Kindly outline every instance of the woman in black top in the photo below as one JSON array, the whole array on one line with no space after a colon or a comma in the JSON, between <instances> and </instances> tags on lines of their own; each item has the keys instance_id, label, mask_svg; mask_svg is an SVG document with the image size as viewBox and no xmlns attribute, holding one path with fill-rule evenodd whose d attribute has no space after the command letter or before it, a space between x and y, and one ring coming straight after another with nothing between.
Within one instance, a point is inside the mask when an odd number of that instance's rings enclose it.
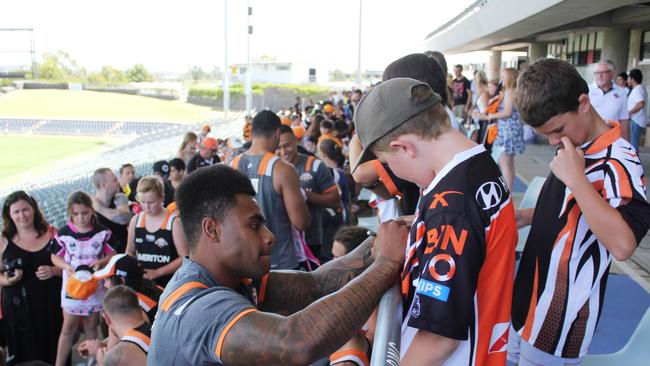
<instances>
[{"instance_id":1,"label":"woman in black top","mask_svg":"<svg viewBox=\"0 0 650 366\"><path fill-rule=\"evenodd\" d=\"M8 346L7 365L14 365L23 361L39 360L53 364L55 362L58 336L62 323L62 315L60 310L61 270L53 266L48 248L54 236L54 229L50 227L44 218L35 200L23 191L18 191L9 195L5 201L2 210L3 226L0 238L0 250L2 254L3 271L0 275L2 318L2 330Z\"/></svg>"}]
</instances>

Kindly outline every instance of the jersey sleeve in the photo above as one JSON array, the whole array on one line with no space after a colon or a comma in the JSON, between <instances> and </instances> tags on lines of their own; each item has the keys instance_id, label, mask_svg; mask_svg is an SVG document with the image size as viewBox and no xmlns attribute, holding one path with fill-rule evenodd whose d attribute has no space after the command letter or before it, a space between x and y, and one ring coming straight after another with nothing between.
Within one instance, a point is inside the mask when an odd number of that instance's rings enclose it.
<instances>
[{"instance_id":1,"label":"jersey sleeve","mask_svg":"<svg viewBox=\"0 0 650 366\"><path fill-rule=\"evenodd\" d=\"M63 258L66 252L66 247L61 235L60 234L65 231L63 227L62 229L53 233L53 238L48 245L48 249L50 253Z\"/></svg>"},{"instance_id":2,"label":"jersey sleeve","mask_svg":"<svg viewBox=\"0 0 650 366\"><path fill-rule=\"evenodd\" d=\"M184 310L183 321L180 326L179 338L184 341L181 347L185 359L191 364L195 365L221 363L221 354L224 339L230 329L243 317L257 310L245 297L231 290L220 287L213 289L210 293L200 297Z\"/></svg>"},{"instance_id":3,"label":"jersey sleeve","mask_svg":"<svg viewBox=\"0 0 650 366\"><path fill-rule=\"evenodd\" d=\"M421 272L417 282L416 289L408 321L409 326L453 339L464 340L468 338L469 328L474 318L474 303L479 273L485 257L485 235L479 224L472 225L466 218L457 213L440 213L425 219L425 234L423 238L424 252L418 259L420 265L417 270Z\"/></svg>"},{"instance_id":4,"label":"jersey sleeve","mask_svg":"<svg viewBox=\"0 0 650 366\"><path fill-rule=\"evenodd\" d=\"M318 192L322 193L326 193L333 190L337 189L332 172L327 167L324 163L321 162L318 167L316 174L317 174L316 181Z\"/></svg>"},{"instance_id":5,"label":"jersey sleeve","mask_svg":"<svg viewBox=\"0 0 650 366\"><path fill-rule=\"evenodd\" d=\"M617 209L634 234L638 245L647 232L650 227L650 205L646 199L646 190L642 166L636 155L630 151L625 151L624 148L617 148L614 153L619 159L609 159L605 165L604 174L604 182L605 198L611 206Z\"/></svg>"}]
</instances>

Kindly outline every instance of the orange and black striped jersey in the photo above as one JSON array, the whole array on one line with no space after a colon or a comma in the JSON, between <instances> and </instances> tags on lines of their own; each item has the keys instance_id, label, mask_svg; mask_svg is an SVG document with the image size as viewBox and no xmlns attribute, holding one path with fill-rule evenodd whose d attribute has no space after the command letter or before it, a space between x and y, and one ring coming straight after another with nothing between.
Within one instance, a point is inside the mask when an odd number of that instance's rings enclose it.
<instances>
[{"instance_id":1,"label":"orange and black striped jersey","mask_svg":"<svg viewBox=\"0 0 650 366\"><path fill-rule=\"evenodd\" d=\"M139 347L145 354L148 354L151 343L151 325L148 323L144 323L139 326L133 329L128 330L125 334L120 340L124 342L132 343Z\"/></svg>"},{"instance_id":2,"label":"orange and black striped jersey","mask_svg":"<svg viewBox=\"0 0 650 366\"><path fill-rule=\"evenodd\" d=\"M514 218L514 210L510 195L495 163L481 145L458 154L438 173L430 185L423 191L409 236L405 266L402 273L402 290L406 310L402 327L402 356L407 354L413 338L418 331L425 331L461 341L459 345L444 365L505 365L507 346L517 230Z\"/></svg>"},{"instance_id":3,"label":"orange and black striped jersey","mask_svg":"<svg viewBox=\"0 0 650 366\"><path fill-rule=\"evenodd\" d=\"M588 224L570 189L551 173L542 188L533 216L531 229L525 246L515 282L512 315L513 328L532 346L546 353L565 358L578 358L586 354L602 309L608 272L611 262L611 255L590 229ZM609 122L614 127L593 141L581 145L585 155L585 174L593 186L612 207L616 208L634 233L638 243L645 235L650 224L650 207L646 201L645 182L642 166L636 152L631 145L620 137L620 126L615 122Z\"/></svg>"}]
</instances>

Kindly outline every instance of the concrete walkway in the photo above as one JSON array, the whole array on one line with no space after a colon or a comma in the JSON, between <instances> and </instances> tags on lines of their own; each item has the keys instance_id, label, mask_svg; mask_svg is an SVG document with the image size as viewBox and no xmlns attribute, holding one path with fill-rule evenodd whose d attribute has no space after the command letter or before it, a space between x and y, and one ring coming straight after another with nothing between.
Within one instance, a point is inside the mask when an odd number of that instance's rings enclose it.
<instances>
[{"instance_id":1,"label":"concrete walkway","mask_svg":"<svg viewBox=\"0 0 650 366\"><path fill-rule=\"evenodd\" d=\"M554 155L556 150L554 146L544 145L527 145L525 153L515 159L516 171L517 177L527 184L536 176L546 177L550 171L548 166ZM614 261L611 268L611 272L629 275L650 293L650 231L644 238L637 249L633 257L624 262ZM641 148L640 157L644 167L644 172L650 172L650 148ZM521 198L521 194L513 194L516 203Z\"/></svg>"}]
</instances>

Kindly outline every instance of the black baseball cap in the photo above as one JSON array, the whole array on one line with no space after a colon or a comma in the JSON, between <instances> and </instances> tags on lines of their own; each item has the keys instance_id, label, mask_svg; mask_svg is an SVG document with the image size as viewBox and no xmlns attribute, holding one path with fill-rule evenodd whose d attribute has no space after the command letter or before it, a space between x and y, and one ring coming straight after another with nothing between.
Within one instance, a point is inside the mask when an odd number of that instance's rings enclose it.
<instances>
[{"instance_id":1,"label":"black baseball cap","mask_svg":"<svg viewBox=\"0 0 650 366\"><path fill-rule=\"evenodd\" d=\"M160 173L166 179L169 175L170 167L168 162L164 160L162 160L154 163L153 168L153 172L156 173Z\"/></svg>"},{"instance_id":2,"label":"black baseball cap","mask_svg":"<svg viewBox=\"0 0 650 366\"><path fill-rule=\"evenodd\" d=\"M118 276L129 279L143 279L144 271L137 259L126 254L118 254L113 256L104 268L94 273L94 277L99 280L108 278L114 276Z\"/></svg>"}]
</instances>

